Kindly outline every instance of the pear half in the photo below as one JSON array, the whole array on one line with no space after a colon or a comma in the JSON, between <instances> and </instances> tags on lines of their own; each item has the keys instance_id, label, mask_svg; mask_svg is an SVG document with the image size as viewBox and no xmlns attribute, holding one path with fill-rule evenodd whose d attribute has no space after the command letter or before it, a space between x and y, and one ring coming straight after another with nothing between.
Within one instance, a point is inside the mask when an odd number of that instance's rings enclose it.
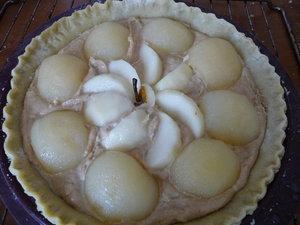
<instances>
[{"instance_id":1,"label":"pear half","mask_svg":"<svg viewBox=\"0 0 300 225\"><path fill-rule=\"evenodd\" d=\"M103 217L110 220L139 220L144 218L152 212L158 201L158 185L154 178L132 157L124 153L116 151L108 151L103 153L95 159L88 169L85 180L85 194L89 202L93 207L98 217L103 221Z\"/></svg>"},{"instance_id":2,"label":"pear half","mask_svg":"<svg viewBox=\"0 0 300 225\"><path fill-rule=\"evenodd\" d=\"M230 146L226 145L224 142L211 139L201 138L195 140L187 146L174 162L171 169L171 182L174 183L179 191L200 197L210 198L223 192L232 186L238 178L240 171L240 167L239 160L236 154L232 151Z\"/></svg>"},{"instance_id":3,"label":"pear half","mask_svg":"<svg viewBox=\"0 0 300 225\"><path fill-rule=\"evenodd\" d=\"M89 35L86 40L84 46L85 54L88 59L92 57L96 59L106 60L107 61L120 59L126 57L129 44L128 38L130 33L128 28L117 22L104 22L94 28Z\"/></svg>"},{"instance_id":4,"label":"pear half","mask_svg":"<svg viewBox=\"0 0 300 225\"><path fill-rule=\"evenodd\" d=\"M227 88L231 86L241 77L242 71L243 66L240 57L232 44L226 40L218 38L209 38L205 39L195 46L193 46L189 53L189 58L188 62L197 74L200 76L207 86L209 90L222 89Z\"/></svg>"},{"instance_id":5,"label":"pear half","mask_svg":"<svg viewBox=\"0 0 300 225\"><path fill-rule=\"evenodd\" d=\"M89 130L85 126L84 118L78 113L71 111L55 111L44 116L33 123L31 130L31 144L34 152L39 161L46 170L46 171L54 173L63 171L75 167L83 158L87 147Z\"/></svg>"},{"instance_id":6,"label":"pear half","mask_svg":"<svg viewBox=\"0 0 300 225\"><path fill-rule=\"evenodd\" d=\"M209 134L213 137L224 141L230 144L235 145L244 145L254 140L259 134L260 127L259 120L256 110L252 103L248 99L246 96L227 90L220 90L218 91L213 91L209 92L203 96L200 105L204 115L205 120L206 128Z\"/></svg>"},{"instance_id":7,"label":"pear half","mask_svg":"<svg viewBox=\"0 0 300 225\"><path fill-rule=\"evenodd\" d=\"M194 35L190 29L189 29L183 24L177 21L167 18L156 18L146 23L143 29L143 36L145 41L149 43L151 47L152 47L156 50L168 53L182 53L189 49L193 43L194 39Z\"/></svg>"},{"instance_id":8,"label":"pear half","mask_svg":"<svg viewBox=\"0 0 300 225\"><path fill-rule=\"evenodd\" d=\"M87 63L76 57L71 55L64 55L54 55L47 58L43 60L37 72L37 88L41 96L48 101L51 102L57 101L62 102L67 100L71 98L76 92L79 87L81 82L84 77L88 72L88 67Z\"/></svg>"}]
</instances>

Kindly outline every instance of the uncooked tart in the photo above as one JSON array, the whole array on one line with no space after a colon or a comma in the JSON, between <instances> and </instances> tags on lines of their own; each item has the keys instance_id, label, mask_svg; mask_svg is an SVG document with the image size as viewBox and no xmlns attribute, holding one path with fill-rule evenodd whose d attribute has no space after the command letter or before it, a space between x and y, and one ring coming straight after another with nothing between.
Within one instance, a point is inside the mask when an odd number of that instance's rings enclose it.
<instances>
[{"instance_id":1,"label":"uncooked tart","mask_svg":"<svg viewBox=\"0 0 300 225\"><path fill-rule=\"evenodd\" d=\"M11 89L7 97L8 104L4 109L3 129L7 135L4 148L11 163L9 170L15 175L27 194L35 199L38 210L52 223L84 225L89 224L168 224L179 222L190 224L221 224L228 225L239 224L245 215L253 213L259 200L265 195L267 188L279 168L284 149L282 145L287 121L285 114L286 107L279 76L252 40L236 30L233 25L209 13L203 13L200 9L168 0L126 0L96 3L59 20L31 41L12 73Z\"/></svg>"}]
</instances>

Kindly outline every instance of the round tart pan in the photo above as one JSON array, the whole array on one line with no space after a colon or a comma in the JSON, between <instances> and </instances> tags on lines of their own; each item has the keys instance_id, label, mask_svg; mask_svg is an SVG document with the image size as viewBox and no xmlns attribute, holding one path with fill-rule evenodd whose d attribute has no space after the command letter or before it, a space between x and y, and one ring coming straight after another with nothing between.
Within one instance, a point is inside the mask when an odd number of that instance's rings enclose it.
<instances>
[{"instance_id":1,"label":"round tart pan","mask_svg":"<svg viewBox=\"0 0 300 225\"><path fill-rule=\"evenodd\" d=\"M300 117L300 93L293 85L287 74L284 70L275 56L270 53L266 47L259 41L239 27L236 26L239 31L245 33L248 37L252 38L262 53L268 56L270 63L275 67L276 71L280 76L285 92L285 98L287 105L288 126L286 130L286 138L284 142L285 152L280 169L272 183L268 186L268 190L265 197L259 202L258 206L253 215L249 215L242 221L241 225L290 225L289 221L293 220L294 215L297 205L300 206ZM3 149L3 144L5 139L5 135L1 129L0 142L1 149L0 154L0 193L2 200L17 222L23 225L48 225L52 224L37 211L34 199L26 195L21 186L13 175L9 171L9 162ZM27 36L19 45L16 50L7 61L7 62L0 74L0 125L2 128L3 118L3 108L6 104L6 96L10 88L11 71L18 63L17 57L23 53L25 48L30 42L32 38L38 35L45 29L52 25L53 22L64 16L69 16L76 10L84 8L87 5L83 5L77 8L69 10L62 14L50 20L42 26L35 32ZM227 18L218 16L216 17L225 19L229 22L235 24ZM212 12L207 10L202 10L205 12Z\"/></svg>"}]
</instances>

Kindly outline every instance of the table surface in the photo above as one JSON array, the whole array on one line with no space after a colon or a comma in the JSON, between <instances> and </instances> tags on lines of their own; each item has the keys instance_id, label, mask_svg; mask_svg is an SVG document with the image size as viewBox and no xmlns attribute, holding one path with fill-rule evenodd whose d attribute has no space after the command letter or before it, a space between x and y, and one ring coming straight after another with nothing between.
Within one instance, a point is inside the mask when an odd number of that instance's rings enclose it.
<instances>
[{"instance_id":1,"label":"table surface","mask_svg":"<svg viewBox=\"0 0 300 225\"><path fill-rule=\"evenodd\" d=\"M246 30L252 31L257 39L261 40L264 45L275 54L277 52L279 60L291 79L295 86L300 90L300 67L296 59L294 51L282 19L279 13L271 10L265 5L258 2L248 2L247 4L239 1L230 1L230 12L226 1L220 0L208 1L210 0L185 0L186 4L192 4L212 10L220 15L229 17L237 24ZM8 58L17 47L19 42L28 34L34 31L40 26L51 18L62 13L68 9L77 7L83 4L90 4L94 1L80 0L23 0L16 4L10 5L6 10L0 20L0 72ZM273 0L273 3L283 8L287 14L289 20L297 42L300 46L300 0ZM8 225L17 225L8 211L2 223ZM4 205L0 203L0 216L4 214L5 209ZM0 0L0 7L7 1ZM273 44L270 36L270 31L273 38ZM247 12L250 18L250 24L247 16ZM264 15L267 19L268 25L266 24ZM0 225L2 220L0 219Z\"/></svg>"}]
</instances>

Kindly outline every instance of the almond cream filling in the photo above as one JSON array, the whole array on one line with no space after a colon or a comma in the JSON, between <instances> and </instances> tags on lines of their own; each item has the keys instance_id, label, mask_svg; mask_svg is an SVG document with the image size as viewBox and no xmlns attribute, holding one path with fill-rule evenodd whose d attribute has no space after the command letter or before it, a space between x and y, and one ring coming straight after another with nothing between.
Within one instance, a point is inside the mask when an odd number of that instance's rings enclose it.
<instances>
[{"instance_id":1,"label":"almond cream filling","mask_svg":"<svg viewBox=\"0 0 300 225\"><path fill-rule=\"evenodd\" d=\"M192 196L188 196L177 191L168 180L170 167L157 171L150 171L159 180L160 194L159 201L154 211L148 217L141 221L123 221L119 224L155 224L162 223L167 224L175 222L174 217L179 221L184 221L202 216L218 209L223 206L231 199L233 195L245 185L251 169L258 155L259 149L264 137L266 122L266 116L263 99L253 81L250 73L246 66L244 66L242 76L230 89L242 94L248 97L255 107L261 124L259 136L252 142L244 146L234 147L234 151L239 157L241 168L240 176L234 185L223 193L208 199ZM87 169L92 162L104 149L101 145L101 138L107 134L118 122L121 118L113 122L106 126L99 128L86 124L90 131L89 138L89 142L83 161L75 168L54 174L45 171L37 159L31 147L30 132L33 122L38 118L53 111L67 109L74 110L82 113L84 101L88 99L89 95L81 93L81 86L74 97L60 104L50 104L41 98L36 87L37 75L25 95L22 127L25 150L30 160L50 186L52 190L76 208L89 214L95 215L85 197L84 190L84 182ZM130 44L126 60L134 66L140 75L143 66L138 58L138 50L141 43L140 31L144 22L149 19L136 20L134 17L121 22L128 27L131 33L129 40ZM145 153L153 141L157 127L159 123L158 111L156 107L146 109L149 114L148 131L149 136L147 140L135 149L128 152L146 166L145 163ZM71 42L58 53L61 54L70 54L85 60L84 52L83 48L84 42L91 30L85 32ZM163 75L164 75L176 68L184 60L184 55L168 55L160 54L164 66ZM206 88L198 77L194 75L192 83L191 81L188 95L198 102L201 96L206 92ZM99 60L89 59L90 70L84 80L85 81L98 74L107 72L106 64ZM181 129L181 134L183 147L193 140L193 136L189 128L182 123L178 123ZM197 31L193 31L195 35L194 46L208 36ZM209 136L205 133L204 137Z\"/></svg>"}]
</instances>

